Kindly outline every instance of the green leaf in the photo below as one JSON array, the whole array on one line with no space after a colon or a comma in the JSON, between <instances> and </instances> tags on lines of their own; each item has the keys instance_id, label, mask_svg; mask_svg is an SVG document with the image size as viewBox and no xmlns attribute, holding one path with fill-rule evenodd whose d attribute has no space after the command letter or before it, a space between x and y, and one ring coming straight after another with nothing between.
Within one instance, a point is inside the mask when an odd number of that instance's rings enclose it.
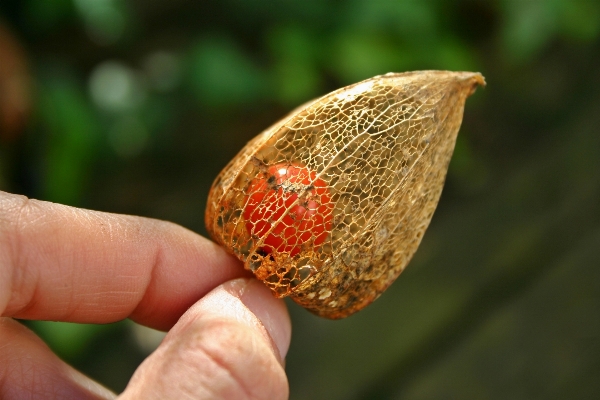
<instances>
[{"instance_id":1,"label":"green leaf","mask_svg":"<svg viewBox=\"0 0 600 400\"><path fill-rule=\"evenodd\" d=\"M289 27L273 29L267 36L270 51L274 60L273 82L272 87L279 101L286 106L294 106L319 94L320 78L317 68L317 58L316 49L320 47L318 39L302 28L295 26L287 26Z\"/></svg>"},{"instance_id":2,"label":"green leaf","mask_svg":"<svg viewBox=\"0 0 600 400\"><path fill-rule=\"evenodd\" d=\"M76 359L89 346L93 339L115 328L116 324L102 325L59 322L47 321L30 321L26 324L35 331L59 357L68 361Z\"/></svg>"},{"instance_id":3,"label":"green leaf","mask_svg":"<svg viewBox=\"0 0 600 400\"><path fill-rule=\"evenodd\" d=\"M225 106L239 104L248 104L264 96L267 83L266 75L232 40L222 37L204 38L192 48L189 57L188 72L189 85L193 93L202 104L213 106Z\"/></svg>"},{"instance_id":4,"label":"green leaf","mask_svg":"<svg viewBox=\"0 0 600 400\"><path fill-rule=\"evenodd\" d=\"M48 143L45 147L44 178L44 199L70 205L77 205L82 195L97 148L98 137L96 129L98 121L87 98L77 83L72 80L65 78L52 77L44 80L40 86L39 102L38 106L40 121L43 127L48 133Z\"/></svg>"}]
</instances>

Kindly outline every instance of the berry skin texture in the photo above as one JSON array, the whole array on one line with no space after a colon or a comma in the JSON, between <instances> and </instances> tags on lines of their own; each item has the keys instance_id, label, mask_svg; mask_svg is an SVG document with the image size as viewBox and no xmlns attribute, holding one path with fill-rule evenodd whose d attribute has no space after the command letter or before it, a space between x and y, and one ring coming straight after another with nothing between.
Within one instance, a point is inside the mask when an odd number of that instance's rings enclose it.
<instances>
[{"instance_id":1,"label":"berry skin texture","mask_svg":"<svg viewBox=\"0 0 600 400\"><path fill-rule=\"evenodd\" d=\"M316 177L316 173L301 165L285 163L270 166L266 172L260 174L251 181L246 192L247 196L243 216L246 222L246 228L253 236L264 240L263 246L259 249L268 254L272 252L287 253L292 257L300 253L304 247L316 248L324 242L331 231L333 205L331 195L326 182Z\"/></svg>"}]
</instances>

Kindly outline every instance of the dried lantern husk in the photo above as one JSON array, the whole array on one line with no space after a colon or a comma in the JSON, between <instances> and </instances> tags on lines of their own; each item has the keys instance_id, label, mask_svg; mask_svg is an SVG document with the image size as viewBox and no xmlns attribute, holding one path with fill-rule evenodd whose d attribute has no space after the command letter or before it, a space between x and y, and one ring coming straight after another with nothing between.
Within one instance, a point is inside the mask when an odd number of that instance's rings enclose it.
<instances>
[{"instance_id":1,"label":"dried lantern husk","mask_svg":"<svg viewBox=\"0 0 600 400\"><path fill-rule=\"evenodd\" d=\"M462 118L466 98L485 82L481 74L471 72L420 71L381 75L337 90L300 107L250 141L216 178L210 191L206 213L206 226L212 238L241 260L247 268L272 289L277 297L289 296L297 303L318 315L334 319L346 317L370 304L398 277L413 256L432 217L440 196ZM269 167L280 165L307 169L311 182L324 182L328 186L327 203L318 205L332 214L326 227L326 238L315 245L314 240L305 240L300 250L288 251L293 246L273 248L265 245L266 237L276 231L278 225L288 228L297 217L291 208L311 201L326 201L314 196L314 185L281 184L269 186L270 190L294 195L294 203L281 203L286 209L268 221L271 231L259 237L250 231L245 210L256 196L251 190L267 190L267 185L256 185L257 179L275 180L268 176ZM292 240L278 232L277 240Z\"/></svg>"}]
</instances>

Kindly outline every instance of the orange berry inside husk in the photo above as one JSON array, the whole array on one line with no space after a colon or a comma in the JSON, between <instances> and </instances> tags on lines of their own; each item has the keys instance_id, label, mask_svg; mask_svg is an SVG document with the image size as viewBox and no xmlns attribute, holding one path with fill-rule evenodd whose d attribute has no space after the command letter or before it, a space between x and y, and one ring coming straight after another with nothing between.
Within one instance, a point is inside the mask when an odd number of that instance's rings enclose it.
<instances>
[{"instance_id":1,"label":"orange berry inside husk","mask_svg":"<svg viewBox=\"0 0 600 400\"><path fill-rule=\"evenodd\" d=\"M316 172L302 165L282 163L271 166L265 172L261 173L251 181L246 191L246 203L243 214L248 232L253 236L259 238L264 238L263 245L260 249L266 254L273 252L287 253L292 257L298 254L308 246L316 248L325 241L331 230L333 205L331 195L326 182L316 176Z\"/></svg>"}]
</instances>

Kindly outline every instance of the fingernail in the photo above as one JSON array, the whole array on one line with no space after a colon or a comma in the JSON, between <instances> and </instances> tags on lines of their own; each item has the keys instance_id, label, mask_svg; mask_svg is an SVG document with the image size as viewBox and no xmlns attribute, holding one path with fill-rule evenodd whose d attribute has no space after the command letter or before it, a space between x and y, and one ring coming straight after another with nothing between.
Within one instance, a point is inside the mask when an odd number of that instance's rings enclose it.
<instances>
[{"instance_id":1,"label":"fingernail","mask_svg":"<svg viewBox=\"0 0 600 400\"><path fill-rule=\"evenodd\" d=\"M261 322L270 337L272 345L275 347L279 360L282 364L289 348L291 335L291 323L287 309L283 301L275 298L270 290L262 283L254 279L241 278L228 282L233 290L237 292L239 297L242 302Z\"/></svg>"}]
</instances>

